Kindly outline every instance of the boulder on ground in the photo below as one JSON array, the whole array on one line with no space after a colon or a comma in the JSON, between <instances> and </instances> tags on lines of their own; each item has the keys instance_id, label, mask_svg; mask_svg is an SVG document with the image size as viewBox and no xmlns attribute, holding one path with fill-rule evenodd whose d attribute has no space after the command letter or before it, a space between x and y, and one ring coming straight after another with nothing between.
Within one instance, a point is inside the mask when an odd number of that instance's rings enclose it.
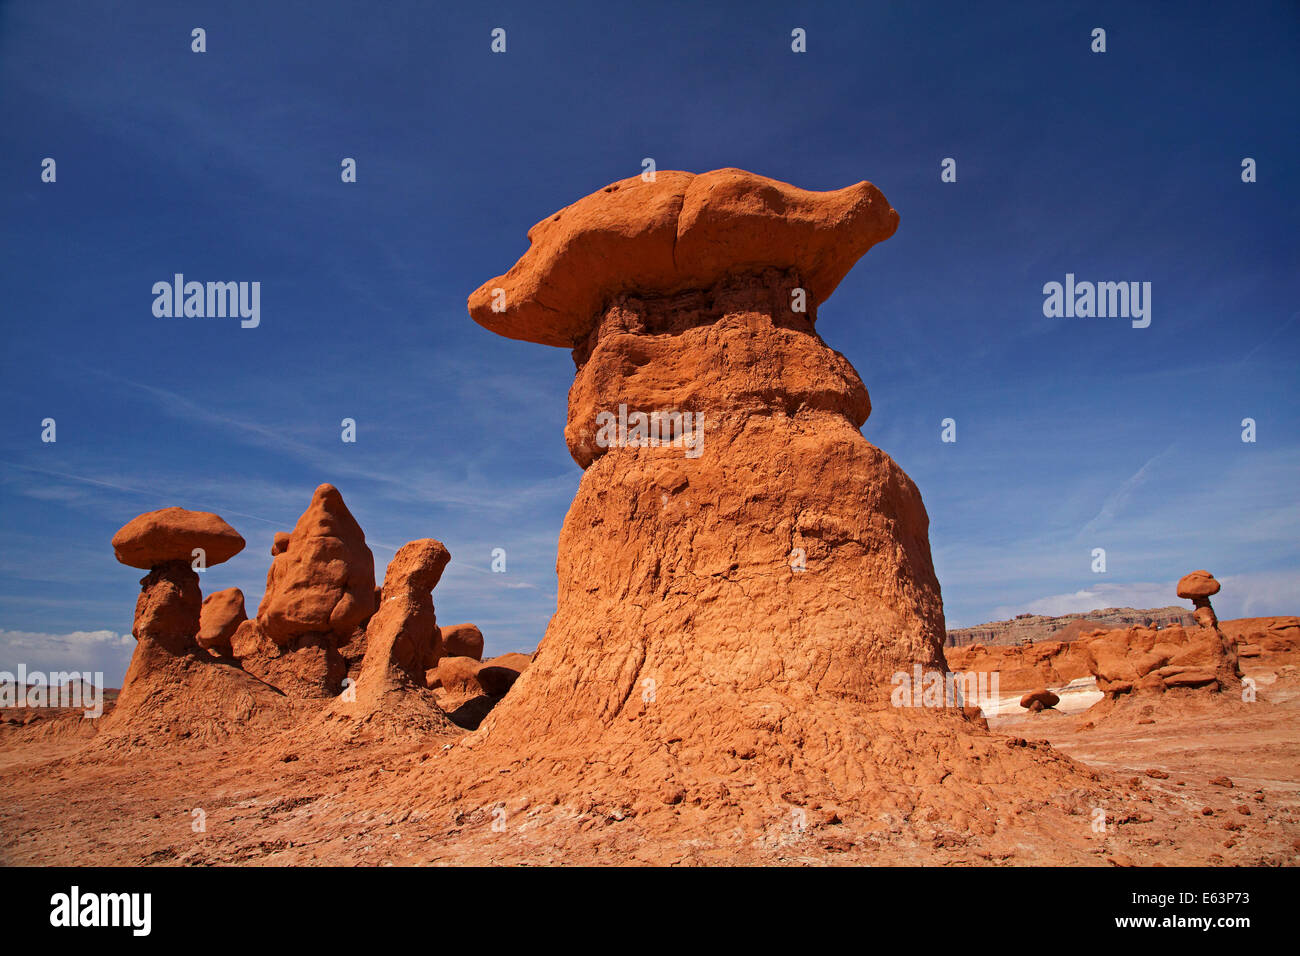
<instances>
[{"instance_id":1,"label":"boulder on ground","mask_svg":"<svg viewBox=\"0 0 1300 956\"><path fill-rule=\"evenodd\" d=\"M1020 706L1036 713L1048 708L1054 707L1060 700L1059 696L1045 688L1041 688L1023 696L1020 701Z\"/></svg>"},{"instance_id":2,"label":"boulder on ground","mask_svg":"<svg viewBox=\"0 0 1300 956\"><path fill-rule=\"evenodd\" d=\"M484 647L484 639L480 630L472 622L440 627L443 654L447 656L472 658L477 661L481 661Z\"/></svg>"}]
</instances>

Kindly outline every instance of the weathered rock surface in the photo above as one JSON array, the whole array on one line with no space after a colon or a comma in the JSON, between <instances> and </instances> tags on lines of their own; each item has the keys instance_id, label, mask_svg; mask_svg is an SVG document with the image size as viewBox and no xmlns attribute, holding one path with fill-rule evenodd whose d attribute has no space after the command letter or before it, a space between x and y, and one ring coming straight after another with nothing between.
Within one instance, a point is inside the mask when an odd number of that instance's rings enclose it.
<instances>
[{"instance_id":1,"label":"weathered rock surface","mask_svg":"<svg viewBox=\"0 0 1300 956\"><path fill-rule=\"evenodd\" d=\"M1045 641L1033 644L988 646L976 644L946 649L945 656L953 672L998 673L1000 691L1030 690L1046 686L1064 686L1074 679L1091 675L1088 664L1077 642Z\"/></svg>"},{"instance_id":2,"label":"weathered rock surface","mask_svg":"<svg viewBox=\"0 0 1300 956\"><path fill-rule=\"evenodd\" d=\"M632 808L644 833L651 817L688 803L701 833L717 834L742 818L782 818L792 804L988 820L989 787L1036 788L1041 794L1084 785L1088 775L1048 750L1012 748L981 730L959 707L891 708L890 680L897 671L946 670L942 602L930 555L927 514L912 480L858 431L871 409L866 389L848 361L824 343L814 328L817 310L858 256L894 232L898 217L869 183L828 194L806 192L726 169L697 177L659 172L657 185L628 181L582 200L531 231L532 247L513 269L469 297L472 318L502 335L572 348L578 374L570 391L566 443L585 472L559 538L557 608L534 659L477 732L440 760L439 781L479 803L526 792L530 800ZM697 443L608 440L609 415L701 415ZM504 311L492 312L493 288L504 288ZM962 788L932 788L950 772Z\"/></svg>"},{"instance_id":3,"label":"weathered rock surface","mask_svg":"<svg viewBox=\"0 0 1300 956\"><path fill-rule=\"evenodd\" d=\"M1203 599L1207 599L1220 591L1222 585L1207 571L1201 570L1191 572L1179 580L1176 591L1179 597L1196 601Z\"/></svg>"},{"instance_id":4,"label":"weathered rock surface","mask_svg":"<svg viewBox=\"0 0 1300 956\"><path fill-rule=\"evenodd\" d=\"M200 624L197 636L199 646L220 656L231 656L231 639L240 624L247 619L242 589L234 587L214 592L203 599L200 614Z\"/></svg>"},{"instance_id":5,"label":"weathered rock surface","mask_svg":"<svg viewBox=\"0 0 1300 956\"><path fill-rule=\"evenodd\" d=\"M428 687L445 690L450 694L465 697L479 696L484 693L482 686L478 683L477 675L482 663L475 658L463 656L444 656L438 662L437 666L426 673L426 682Z\"/></svg>"},{"instance_id":6,"label":"weathered rock surface","mask_svg":"<svg viewBox=\"0 0 1300 956\"><path fill-rule=\"evenodd\" d=\"M267 588L256 617L272 640L282 645L295 636L310 633L326 633L344 641L374 613L374 562L363 533L335 486L323 484L317 488L308 507L293 530L284 551L274 556L267 580Z\"/></svg>"},{"instance_id":7,"label":"weathered rock surface","mask_svg":"<svg viewBox=\"0 0 1300 956\"><path fill-rule=\"evenodd\" d=\"M495 697L504 697L510 690L518 678L528 667L531 662L531 656L519 653L507 653L484 662L478 667L475 675L478 683L487 695Z\"/></svg>"},{"instance_id":8,"label":"weathered rock surface","mask_svg":"<svg viewBox=\"0 0 1300 956\"><path fill-rule=\"evenodd\" d=\"M210 567L228 560L244 548L244 539L224 520L212 513L191 511L177 507L170 507L140 515L121 528L112 539L114 554L119 562L136 568L150 569L163 564L178 562L191 566L195 560L194 549L202 549L202 567Z\"/></svg>"},{"instance_id":9,"label":"weathered rock surface","mask_svg":"<svg viewBox=\"0 0 1300 956\"><path fill-rule=\"evenodd\" d=\"M1041 688L1023 696L1019 702L1021 707L1036 713L1054 706L1060 702L1059 696L1045 688Z\"/></svg>"},{"instance_id":10,"label":"weathered rock surface","mask_svg":"<svg viewBox=\"0 0 1300 956\"><path fill-rule=\"evenodd\" d=\"M1112 631L1094 628L1086 632L1082 639L1069 642L1047 641L1032 644L987 646L976 644L946 649L945 655L953 672L998 673L1001 691L1028 690L1044 686L1061 687L1078 678L1094 676L1082 648L1086 640ZM1292 616L1232 620L1220 622L1220 629L1236 646L1240 658L1275 666L1300 663L1300 618ZM1120 628L1113 631L1125 635L1123 645L1128 646L1130 628ZM1183 632L1196 631L1194 621Z\"/></svg>"},{"instance_id":11,"label":"weathered rock surface","mask_svg":"<svg viewBox=\"0 0 1300 956\"><path fill-rule=\"evenodd\" d=\"M203 603L197 575L191 566L193 548L204 548L207 567L225 560L243 548L243 539L217 515L170 508L142 515L127 524L112 538L116 559L132 567L151 562L151 572L142 579L132 632L138 642L114 711L105 723L110 737L125 736L141 739L163 736L188 737L225 733L247 721L260 710L276 706L278 693L232 665L214 660L198 643Z\"/></svg>"},{"instance_id":12,"label":"weathered rock surface","mask_svg":"<svg viewBox=\"0 0 1300 956\"><path fill-rule=\"evenodd\" d=\"M456 657L468 657L477 661L481 660L484 648L484 638L478 627L471 623L456 624L440 627L442 651L442 655Z\"/></svg>"},{"instance_id":13,"label":"weathered rock surface","mask_svg":"<svg viewBox=\"0 0 1300 956\"><path fill-rule=\"evenodd\" d=\"M423 687L425 671L435 665L439 656L440 638L435 609L431 594L450 559L450 554L442 543L434 539L422 539L408 543L399 549L389 564L383 586L381 604L367 626L367 650L358 687L408 683Z\"/></svg>"},{"instance_id":14,"label":"weathered rock surface","mask_svg":"<svg viewBox=\"0 0 1300 956\"><path fill-rule=\"evenodd\" d=\"M1162 692L1173 687L1203 687L1213 691L1221 690L1232 681L1221 680L1223 652L1218 635L1212 629L1172 627L1156 631L1143 628L1100 632L1081 641L1080 647L1100 690L1109 697L1114 698L1137 691Z\"/></svg>"},{"instance_id":15,"label":"weathered rock surface","mask_svg":"<svg viewBox=\"0 0 1300 956\"><path fill-rule=\"evenodd\" d=\"M484 284L469 297L469 313L479 324L506 337L571 348L587 338L603 307L616 295L629 292L660 295L687 289L706 290L734 274L774 267L799 273L815 302L825 301L859 257L896 230L899 217L874 185L864 182L832 192L812 192L737 169L721 169L699 175L676 171L659 171L653 183L638 176L616 182L550 216L529 230L530 250L506 274Z\"/></svg>"},{"instance_id":16,"label":"weathered rock surface","mask_svg":"<svg viewBox=\"0 0 1300 956\"><path fill-rule=\"evenodd\" d=\"M1095 708L1132 693L1160 693L1176 689L1198 689L1215 693L1239 688L1241 675L1236 641L1221 630L1209 604L1209 595L1219 591L1219 583L1206 571L1196 571L1180 580L1177 589L1180 596L1189 597L1196 603L1199 626L1187 629L1176 627L1154 630L1142 628L1097 633L1080 641L1080 648L1105 697Z\"/></svg>"},{"instance_id":17,"label":"weathered rock surface","mask_svg":"<svg viewBox=\"0 0 1300 956\"><path fill-rule=\"evenodd\" d=\"M1197 570L1185 576L1178 582L1177 591L1179 596L1193 601L1194 607L1193 616L1200 627L1217 628L1217 618L1209 598L1220 590L1220 583L1206 570Z\"/></svg>"},{"instance_id":18,"label":"weathered rock surface","mask_svg":"<svg viewBox=\"0 0 1300 956\"><path fill-rule=\"evenodd\" d=\"M241 622L231 639L232 655L244 670L292 698L327 698L337 694L347 673L347 664L329 634L311 633L294 636L287 643L278 644L267 635L256 618Z\"/></svg>"},{"instance_id":19,"label":"weathered rock surface","mask_svg":"<svg viewBox=\"0 0 1300 956\"><path fill-rule=\"evenodd\" d=\"M426 672L426 684L433 689L439 703L455 723L468 729L476 729L482 721L511 689L521 673L530 665L532 656L518 653L509 653L483 662L471 656L445 655L440 657L436 666Z\"/></svg>"},{"instance_id":20,"label":"weathered rock surface","mask_svg":"<svg viewBox=\"0 0 1300 956\"><path fill-rule=\"evenodd\" d=\"M1300 616L1286 616L1259 618L1246 618L1220 622L1220 627L1237 645L1240 658L1251 660L1256 663L1276 666L1291 664L1300 664Z\"/></svg>"},{"instance_id":21,"label":"weathered rock surface","mask_svg":"<svg viewBox=\"0 0 1300 956\"><path fill-rule=\"evenodd\" d=\"M242 667L292 696L325 697L339 693L350 662L339 652L342 646L360 654L364 648L358 633L375 611L374 559L361 530L334 485L321 484L286 542L277 535L265 593L253 627L241 625L243 632L232 637L232 648Z\"/></svg>"},{"instance_id":22,"label":"weathered rock surface","mask_svg":"<svg viewBox=\"0 0 1300 956\"><path fill-rule=\"evenodd\" d=\"M453 724L439 705L436 695L425 687L425 670L439 656L440 636L431 594L451 557L443 543L433 539L421 539L402 546L389 563L382 590L381 603L366 628L366 651L355 686L329 704L326 720L347 725L350 732L384 733L424 733L450 729Z\"/></svg>"}]
</instances>

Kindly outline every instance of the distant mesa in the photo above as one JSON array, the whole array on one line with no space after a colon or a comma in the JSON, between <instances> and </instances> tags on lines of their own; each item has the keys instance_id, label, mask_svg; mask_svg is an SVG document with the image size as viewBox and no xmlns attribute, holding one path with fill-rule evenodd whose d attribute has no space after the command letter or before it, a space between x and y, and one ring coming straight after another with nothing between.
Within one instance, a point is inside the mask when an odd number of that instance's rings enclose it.
<instances>
[{"instance_id":1,"label":"distant mesa","mask_svg":"<svg viewBox=\"0 0 1300 956\"><path fill-rule=\"evenodd\" d=\"M945 643L948 648L963 648L974 644L983 646L1026 644L1048 641L1069 642L1077 640L1082 634L1102 628L1113 629L1137 626L1151 627L1192 626L1195 622L1191 612L1179 605L1152 609L1109 608L1056 616L1022 613L1009 620L992 622L975 626L947 630Z\"/></svg>"}]
</instances>

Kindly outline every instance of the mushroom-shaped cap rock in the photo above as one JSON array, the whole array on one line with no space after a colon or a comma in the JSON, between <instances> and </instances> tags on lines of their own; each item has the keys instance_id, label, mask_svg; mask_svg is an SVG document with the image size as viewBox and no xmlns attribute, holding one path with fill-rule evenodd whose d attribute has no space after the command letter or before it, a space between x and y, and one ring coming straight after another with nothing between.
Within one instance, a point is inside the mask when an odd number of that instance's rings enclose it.
<instances>
[{"instance_id":1,"label":"mushroom-shaped cap rock","mask_svg":"<svg viewBox=\"0 0 1300 956\"><path fill-rule=\"evenodd\" d=\"M1056 707L1060 700L1059 696L1044 688L1040 688L1023 696L1020 701L1020 707L1028 709L1033 707L1034 703L1039 703L1044 708Z\"/></svg>"},{"instance_id":2,"label":"mushroom-shaped cap rock","mask_svg":"<svg viewBox=\"0 0 1300 956\"><path fill-rule=\"evenodd\" d=\"M1180 598L1188 599L1207 598L1219 592L1221 585L1207 570L1196 570L1183 577L1177 584L1177 593Z\"/></svg>"},{"instance_id":3,"label":"mushroom-shaped cap rock","mask_svg":"<svg viewBox=\"0 0 1300 956\"><path fill-rule=\"evenodd\" d=\"M170 561L192 562L194 549L202 549L204 565L208 567L224 562L243 549L245 541L229 524L216 514L170 507L140 515L126 524L114 536L111 542L118 562L146 570Z\"/></svg>"},{"instance_id":4,"label":"mushroom-shaped cap rock","mask_svg":"<svg viewBox=\"0 0 1300 956\"><path fill-rule=\"evenodd\" d=\"M810 191L737 169L722 169L698 175L677 171L659 171L652 183L638 176L616 182L564 208L528 231L529 250L506 274L486 283L469 296L469 311L475 322L504 337L569 348L589 335L600 308L619 293L663 294L693 288L708 288L730 274L770 267L796 269L815 305L825 301L854 264L871 246L893 235L899 216L876 187L867 181L835 191Z\"/></svg>"}]
</instances>

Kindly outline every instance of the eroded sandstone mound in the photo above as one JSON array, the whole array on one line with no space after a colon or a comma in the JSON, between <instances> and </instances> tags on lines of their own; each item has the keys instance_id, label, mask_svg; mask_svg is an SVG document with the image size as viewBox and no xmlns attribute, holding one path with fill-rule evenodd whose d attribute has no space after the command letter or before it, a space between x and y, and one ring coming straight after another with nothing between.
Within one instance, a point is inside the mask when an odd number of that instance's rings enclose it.
<instances>
[{"instance_id":1,"label":"eroded sandstone mound","mask_svg":"<svg viewBox=\"0 0 1300 956\"><path fill-rule=\"evenodd\" d=\"M478 731L439 761L443 781L468 801L541 801L648 816L694 806L701 831L714 837L733 820L748 832L801 806L826 821L842 812L988 824L989 788L1012 785L1042 797L1083 784L1092 776L1048 750L1012 747L985 733L958 706L891 708L890 681L897 672L946 671L942 603L930 556L926 510L911 479L858 431L870 412L867 390L846 358L828 347L813 328L818 308L857 258L895 231L898 216L868 183L829 193L808 192L731 169L699 176L659 172L657 183L625 180L582 200L531 230L529 251L506 275L484 284L468 302L473 319L502 335L572 348L578 375L569 393L568 448L585 471L559 538L557 609L532 663Z\"/></svg>"},{"instance_id":2,"label":"eroded sandstone mound","mask_svg":"<svg viewBox=\"0 0 1300 956\"><path fill-rule=\"evenodd\" d=\"M229 657L231 653L231 639L241 623L247 619L242 589L233 587L214 592L203 599L200 616L200 627L196 637L199 646L221 656Z\"/></svg>"},{"instance_id":3,"label":"eroded sandstone mound","mask_svg":"<svg viewBox=\"0 0 1300 956\"><path fill-rule=\"evenodd\" d=\"M362 531L333 484L321 484L287 540L277 534L272 549L273 560L268 574L266 590L255 620L244 622L232 637L232 649L242 667L294 697L329 697L339 692L349 665L340 648L352 648L357 659L364 650L358 634L375 611L374 562Z\"/></svg>"},{"instance_id":4,"label":"eroded sandstone mound","mask_svg":"<svg viewBox=\"0 0 1300 956\"><path fill-rule=\"evenodd\" d=\"M374 613L374 561L363 532L334 485L322 484L315 491L307 510L303 513L280 553L274 555L264 596L256 617L271 640L282 645L305 633L324 633L345 640Z\"/></svg>"},{"instance_id":5,"label":"eroded sandstone mound","mask_svg":"<svg viewBox=\"0 0 1300 956\"><path fill-rule=\"evenodd\" d=\"M366 627L366 649L356 684L328 706L326 719L347 724L350 733L362 730L371 733L425 733L452 730L453 724L439 705L436 696L425 687L425 671L438 660L440 637L432 594L451 556L443 543L433 539L421 539L404 545L389 563L384 581L380 606Z\"/></svg>"},{"instance_id":6,"label":"eroded sandstone mound","mask_svg":"<svg viewBox=\"0 0 1300 956\"><path fill-rule=\"evenodd\" d=\"M1219 591L1220 584L1207 571L1196 571L1180 580L1177 589L1179 596L1194 600L1197 627L1139 628L1100 632L1079 641L1079 649L1105 698L1093 707L1099 709L1131 694L1145 695L1175 690L1196 690L1211 694L1239 690L1241 677L1236 640L1223 632L1208 598Z\"/></svg>"},{"instance_id":7,"label":"eroded sandstone mound","mask_svg":"<svg viewBox=\"0 0 1300 956\"><path fill-rule=\"evenodd\" d=\"M484 638L478 627L470 622L456 625L444 626L440 628L442 654L446 656L458 656L481 660L484 648Z\"/></svg>"},{"instance_id":8,"label":"eroded sandstone mound","mask_svg":"<svg viewBox=\"0 0 1300 956\"><path fill-rule=\"evenodd\" d=\"M945 648L945 655L951 670L966 673L998 673L1000 691L1031 690L1042 687L1061 687L1078 678L1090 676L1091 672L1078 642L1046 641L1032 644L987 646L980 644ZM1097 633L1095 628L1087 633Z\"/></svg>"},{"instance_id":9,"label":"eroded sandstone mound","mask_svg":"<svg viewBox=\"0 0 1300 956\"><path fill-rule=\"evenodd\" d=\"M1292 616L1245 618L1221 622L1220 628L1237 644L1240 659L1263 665L1280 666L1300 664L1300 617Z\"/></svg>"},{"instance_id":10,"label":"eroded sandstone mound","mask_svg":"<svg viewBox=\"0 0 1300 956\"><path fill-rule=\"evenodd\" d=\"M112 542L117 559L130 566L149 566L137 603L133 628L137 644L114 711L105 721L110 737L121 735L144 739L154 736L197 737L223 734L248 721L257 711L277 705L278 691L233 666L213 659L198 643L202 604L198 576L191 566L193 550L202 549L207 567L228 559L242 548L244 540L216 515L170 508L139 516L116 533Z\"/></svg>"}]
</instances>

